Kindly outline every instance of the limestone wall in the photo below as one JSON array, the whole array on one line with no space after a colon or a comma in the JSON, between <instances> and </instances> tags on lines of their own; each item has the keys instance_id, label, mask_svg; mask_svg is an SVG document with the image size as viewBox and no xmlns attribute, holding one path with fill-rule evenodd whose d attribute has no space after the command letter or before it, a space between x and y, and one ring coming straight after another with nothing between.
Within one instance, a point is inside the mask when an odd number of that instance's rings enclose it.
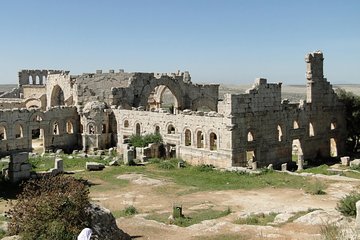
<instances>
[{"instance_id":1,"label":"limestone wall","mask_svg":"<svg viewBox=\"0 0 360 240\"><path fill-rule=\"evenodd\" d=\"M43 141L44 150L49 149L49 150L58 148L67 149L72 149L78 146L79 118L75 108L73 107L68 108L62 107L50 109L44 112L39 110L18 109L4 110L0 111L0 133L2 133L0 144L0 156L8 155L14 152L31 151L32 145L32 130L37 129L41 129ZM71 122L72 130L68 131L68 122Z\"/></svg>"},{"instance_id":2,"label":"limestone wall","mask_svg":"<svg viewBox=\"0 0 360 240\"><path fill-rule=\"evenodd\" d=\"M176 146L176 155L181 158L187 161L198 164L202 163L211 164L221 167L232 166L232 154L231 131L228 130L228 125L232 123L228 118L221 116L215 117L200 115L187 115L191 113L173 115L173 114L144 111L128 110L122 110L116 109L114 112L118 125L118 139L119 149L125 138L134 134L145 134L159 132L162 136L165 143Z\"/></svg>"}]
</instances>

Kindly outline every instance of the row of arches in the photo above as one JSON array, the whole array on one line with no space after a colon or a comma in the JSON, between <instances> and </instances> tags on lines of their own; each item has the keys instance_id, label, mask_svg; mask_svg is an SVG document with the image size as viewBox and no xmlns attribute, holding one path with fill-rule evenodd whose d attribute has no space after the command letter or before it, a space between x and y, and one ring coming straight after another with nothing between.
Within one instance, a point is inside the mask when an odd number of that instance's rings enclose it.
<instances>
[{"instance_id":1,"label":"row of arches","mask_svg":"<svg viewBox=\"0 0 360 240\"><path fill-rule=\"evenodd\" d=\"M32 85L42 85L46 84L47 78L45 75L40 76L38 75L30 75L28 81L29 84Z\"/></svg>"},{"instance_id":2,"label":"row of arches","mask_svg":"<svg viewBox=\"0 0 360 240\"><path fill-rule=\"evenodd\" d=\"M278 141L281 142L283 141L283 134L282 127L279 125L277 125ZM315 136L315 132L314 127L312 122L310 122L308 127L309 137L313 137ZM250 142L254 141L255 139L254 135L254 131L253 130L249 130L247 136L247 141ZM335 130L336 128L336 124L335 122L331 122L330 125L330 130ZM299 129L299 125L297 121L294 121L293 124L293 129Z\"/></svg>"},{"instance_id":3,"label":"row of arches","mask_svg":"<svg viewBox=\"0 0 360 240\"><path fill-rule=\"evenodd\" d=\"M13 126L13 134L15 139L19 139L24 137L23 125L20 123L15 123ZM0 124L0 140L7 140L9 138L8 133L8 129L5 124Z\"/></svg>"}]
</instances>

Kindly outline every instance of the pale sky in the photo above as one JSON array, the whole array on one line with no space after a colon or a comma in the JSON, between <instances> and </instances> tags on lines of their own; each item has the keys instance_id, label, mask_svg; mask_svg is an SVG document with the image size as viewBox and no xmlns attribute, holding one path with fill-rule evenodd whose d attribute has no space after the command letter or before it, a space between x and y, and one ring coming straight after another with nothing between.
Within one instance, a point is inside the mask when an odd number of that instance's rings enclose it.
<instances>
[{"instance_id":1,"label":"pale sky","mask_svg":"<svg viewBox=\"0 0 360 240\"><path fill-rule=\"evenodd\" d=\"M265 77L270 82L282 82L286 84L305 84L305 54L312 51L323 50L325 59L325 75L331 83L360 83L360 1L355 0L187 0L12 0L0 0L0 84L17 83L17 72L23 69L57 69L70 70L74 75L101 69L106 72L110 69L124 69L129 72L161 72L190 71L194 83L216 83L251 84L256 77Z\"/></svg>"}]
</instances>

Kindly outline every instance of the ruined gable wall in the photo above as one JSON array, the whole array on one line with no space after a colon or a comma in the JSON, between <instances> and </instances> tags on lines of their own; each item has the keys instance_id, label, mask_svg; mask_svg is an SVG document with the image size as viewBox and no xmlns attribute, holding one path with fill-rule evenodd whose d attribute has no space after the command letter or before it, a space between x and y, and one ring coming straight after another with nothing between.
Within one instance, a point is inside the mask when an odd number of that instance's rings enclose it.
<instances>
[{"instance_id":1,"label":"ruined gable wall","mask_svg":"<svg viewBox=\"0 0 360 240\"><path fill-rule=\"evenodd\" d=\"M75 104L84 105L88 102L93 101L100 101L105 102L109 105L116 105L113 101L113 88L118 87L126 87L130 84L128 82L130 77L134 74L130 73L126 73L121 71L116 73L113 71L111 69L109 73L102 73L102 71L97 71L97 73L93 73L83 74L81 76L77 76L74 86L76 93L77 99Z\"/></svg>"},{"instance_id":2,"label":"ruined gable wall","mask_svg":"<svg viewBox=\"0 0 360 240\"><path fill-rule=\"evenodd\" d=\"M230 122L228 118L221 116L214 117L179 114L175 115L171 114L145 111L127 110L122 110L116 109L114 112L118 125L118 143L120 149L124 136L130 136L136 133L136 125L139 124L141 134L154 133L157 125L165 143L176 145L176 150L177 156L191 163L198 164L212 164L219 167L228 167L232 165L231 133L228 129ZM210 133L215 133L217 137L216 142L216 150L210 150ZM191 133L191 144L186 147L185 140L185 132L188 128ZM203 147L197 148L198 138L197 134L200 130L203 134ZM168 133L170 124L175 128L175 132ZM125 120L130 124L125 128Z\"/></svg>"},{"instance_id":3,"label":"ruined gable wall","mask_svg":"<svg viewBox=\"0 0 360 240\"><path fill-rule=\"evenodd\" d=\"M113 97L114 99L113 104L122 106L122 108L129 109L132 107L147 106L148 98L153 90L158 86L164 85L169 88L169 89L176 98L178 103L176 107L180 110L187 109L195 109L203 105L207 105L210 109L215 110L217 109L218 93L219 84L207 85L192 84L186 77L185 73L171 74L138 73L135 73L129 80L130 85L128 87L124 87L113 89Z\"/></svg>"},{"instance_id":4,"label":"ruined gable wall","mask_svg":"<svg viewBox=\"0 0 360 240\"><path fill-rule=\"evenodd\" d=\"M53 99L55 93L54 89L58 86L63 92L65 104L67 102L69 103L65 105L73 105L71 99L73 99L75 94L74 93L73 84L71 80L71 76L69 75L69 71L56 71L56 72L49 74L47 79L46 88L47 104L47 108L53 107L52 102L52 97Z\"/></svg>"}]
</instances>

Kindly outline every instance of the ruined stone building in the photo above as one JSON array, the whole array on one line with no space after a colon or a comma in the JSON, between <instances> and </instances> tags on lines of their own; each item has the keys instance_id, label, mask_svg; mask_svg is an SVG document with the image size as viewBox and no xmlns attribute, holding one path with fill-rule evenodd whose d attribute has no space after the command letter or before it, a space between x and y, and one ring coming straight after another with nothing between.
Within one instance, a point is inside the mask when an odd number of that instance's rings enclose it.
<instances>
[{"instance_id":1,"label":"ruined stone building","mask_svg":"<svg viewBox=\"0 0 360 240\"><path fill-rule=\"evenodd\" d=\"M330 84L323 75L323 55L320 51L306 55L307 99L296 103L281 99L281 83L269 83L263 78L256 79L254 86L245 93L229 94L219 98L219 84L193 84L189 72L180 72L168 74L148 73L130 73L111 70L105 74L101 71L73 76L68 71L48 70L23 70L19 72L19 87L10 92L3 93L0 97L0 155L5 156L14 152L31 151L34 136L42 139L44 151L60 149L70 152L74 149L82 149L86 151L116 147L118 152L126 154L129 148L125 142L127 138L133 134L161 133L165 149L173 155L195 164L212 164L219 167L246 166L249 159L257 162L259 166L282 163L291 161L294 154L300 154L306 159L325 158L343 154L346 131L343 106L338 100ZM172 101L170 105L164 106L164 99L169 96Z\"/></svg>"}]
</instances>

